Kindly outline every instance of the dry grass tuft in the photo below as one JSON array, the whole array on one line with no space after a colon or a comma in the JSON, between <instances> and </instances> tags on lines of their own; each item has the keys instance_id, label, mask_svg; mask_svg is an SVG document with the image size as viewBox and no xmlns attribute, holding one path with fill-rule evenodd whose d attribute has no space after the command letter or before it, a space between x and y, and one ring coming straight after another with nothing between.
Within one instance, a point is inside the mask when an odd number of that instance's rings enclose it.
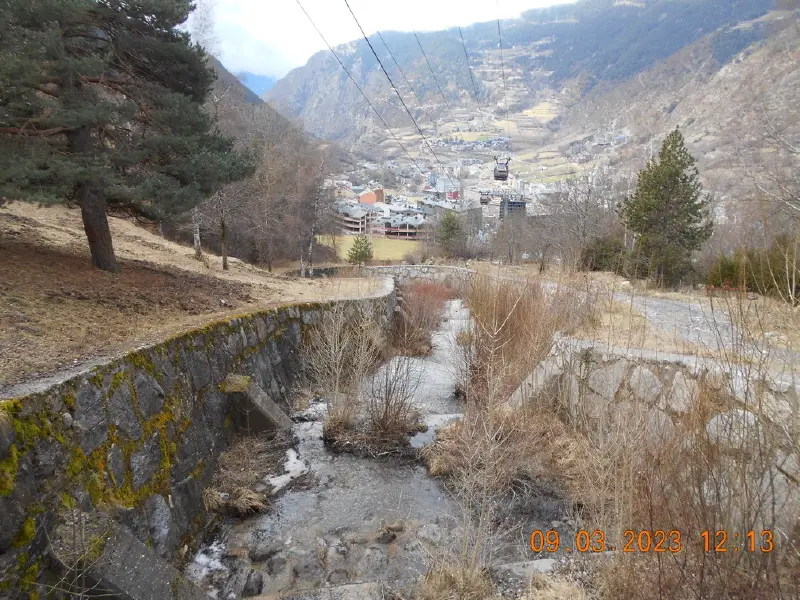
<instances>
[{"instance_id":1,"label":"dry grass tuft","mask_svg":"<svg viewBox=\"0 0 800 600\"><path fill-rule=\"evenodd\" d=\"M434 443L422 450L421 455L432 476L449 477L458 489L477 472L485 473L486 477L482 484L498 495L509 489L515 482L525 480L542 480L565 487L580 479L580 466L587 458L588 448L584 440L571 434L563 423L553 415L528 409L511 414L498 407L482 410L471 407L462 419L440 430Z\"/></svg>"},{"instance_id":2,"label":"dry grass tuft","mask_svg":"<svg viewBox=\"0 0 800 600\"><path fill-rule=\"evenodd\" d=\"M205 510L208 512L222 513L225 506L225 500L221 493L217 489L210 487L203 490L203 502Z\"/></svg>"},{"instance_id":3,"label":"dry grass tuft","mask_svg":"<svg viewBox=\"0 0 800 600\"><path fill-rule=\"evenodd\" d=\"M414 594L415 600L487 600L495 598L493 587L488 575L484 570L476 568L466 568L452 564L442 562L434 565L430 568L416 588Z\"/></svg>"},{"instance_id":4,"label":"dry grass tuft","mask_svg":"<svg viewBox=\"0 0 800 600\"><path fill-rule=\"evenodd\" d=\"M237 488L227 502L227 507L228 511L233 513L240 517L248 516L257 513L266 511L268 507L264 494L255 492L245 488Z\"/></svg>"},{"instance_id":5,"label":"dry grass tuft","mask_svg":"<svg viewBox=\"0 0 800 600\"><path fill-rule=\"evenodd\" d=\"M224 494L215 488L206 488L203 493L203 501L206 511L221 514L230 514L242 518L250 515L267 511L269 507L265 495L246 488L236 488L231 495Z\"/></svg>"},{"instance_id":6,"label":"dry grass tuft","mask_svg":"<svg viewBox=\"0 0 800 600\"><path fill-rule=\"evenodd\" d=\"M521 600L588 600L589 597L584 589L579 584L564 579L549 575L541 574L537 574L531 582L530 590L525 594Z\"/></svg>"},{"instance_id":7,"label":"dry grass tuft","mask_svg":"<svg viewBox=\"0 0 800 600\"><path fill-rule=\"evenodd\" d=\"M263 485L268 475L282 472L287 450L293 445L293 438L286 434L280 434L272 439L264 435L238 436L230 448L220 455L217 470L214 474L211 486L204 491L203 501L207 511L235 515L241 517L268 510L269 503L264 493L255 491L258 486Z\"/></svg>"}]
</instances>

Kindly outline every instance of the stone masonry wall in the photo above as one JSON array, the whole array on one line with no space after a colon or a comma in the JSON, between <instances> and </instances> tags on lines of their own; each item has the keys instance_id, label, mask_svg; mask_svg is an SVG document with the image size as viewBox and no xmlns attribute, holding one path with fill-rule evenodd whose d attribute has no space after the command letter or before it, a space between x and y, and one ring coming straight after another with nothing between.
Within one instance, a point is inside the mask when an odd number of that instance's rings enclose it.
<instances>
[{"instance_id":1,"label":"stone masonry wall","mask_svg":"<svg viewBox=\"0 0 800 600\"><path fill-rule=\"evenodd\" d=\"M306 332L334 302L279 307L218 322L136 351L68 379L34 395L0 401L0 597L30 596L41 573L49 534L58 511L76 508L109 512L161 556L173 557L207 521L201 495L213 472L219 454L228 446L234 434L228 396L219 387L229 373L248 375L277 402L283 402L301 368L298 353ZM388 279L380 292L369 298L345 301L356 319L361 311L377 311L387 327L395 310L394 283Z\"/></svg>"},{"instance_id":2,"label":"stone masonry wall","mask_svg":"<svg viewBox=\"0 0 800 600\"><path fill-rule=\"evenodd\" d=\"M423 281L439 283L450 286L455 286L469 280L476 272L466 268L450 266L428 265L394 265L388 266L361 267L358 272L359 276L384 278L391 277L400 285L405 285L411 281Z\"/></svg>"}]
</instances>

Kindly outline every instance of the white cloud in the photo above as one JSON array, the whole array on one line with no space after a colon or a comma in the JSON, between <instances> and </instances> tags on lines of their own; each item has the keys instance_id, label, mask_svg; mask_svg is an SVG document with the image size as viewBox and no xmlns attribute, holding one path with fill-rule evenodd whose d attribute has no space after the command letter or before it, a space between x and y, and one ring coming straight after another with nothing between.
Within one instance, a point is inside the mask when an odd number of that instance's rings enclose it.
<instances>
[{"instance_id":1,"label":"white cloud","mask_svg":"<svg viewBox=\"0 0 800 600\"><path fill-rule=\"evenodd\" d=\"M327 48L303 13L295 0L215 0L215 21L221 61L233 72L248 71L262 75L282 76L295 67L303 65L316 52ZM495 19L518 17L524 10L570 1L562 0L430 0L349 0L352 8L368 35L378 31L430 31ZM362 37L343 0L301 0L303 6L331 44L336 45Z\"/></svg>"}]
</instances>

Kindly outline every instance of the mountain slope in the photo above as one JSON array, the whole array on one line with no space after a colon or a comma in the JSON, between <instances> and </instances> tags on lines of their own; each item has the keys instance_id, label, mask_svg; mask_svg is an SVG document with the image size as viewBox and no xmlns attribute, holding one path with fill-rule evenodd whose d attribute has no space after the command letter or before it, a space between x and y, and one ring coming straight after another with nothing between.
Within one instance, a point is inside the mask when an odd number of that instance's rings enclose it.
<instances>
[{"instance_id":1,"label":"mountain slope","mask_svg":"<svg viewBox=\"0 0 800 600\"><path fill-rule=\"evenodd\" d=\"M704 37L710 41L713 57L712 68L719 68L739 52L765 36L766 25L757 21L772 7L772 0L649 0L645 1L583 0L574 4L529 11L519 19L503 21L503 54L501 63L496 22L481 23L463 29L469 59L476 78L477 100L457 29L418 35L460 128L477 130L478 107L498 120L536 105L541 100L556 97L568 105L602 84L614 84L629 79ZM308 132L352 146L369 146L388 135L329 51L320 53L276 83L265 97L283 114L302 123ZM381 40L375 34L370 40L421 126L453 131L455 124L412 34L386 31L384 38L413 87L412 93L395 66ZM388 123L394 127L409 128L413 127L365 42L361 40L336 47L336 51ZM735 27L745 21L755 23L745 29ZM414 94L422 100L421 107Z\"/></svg>"}]
</instances>

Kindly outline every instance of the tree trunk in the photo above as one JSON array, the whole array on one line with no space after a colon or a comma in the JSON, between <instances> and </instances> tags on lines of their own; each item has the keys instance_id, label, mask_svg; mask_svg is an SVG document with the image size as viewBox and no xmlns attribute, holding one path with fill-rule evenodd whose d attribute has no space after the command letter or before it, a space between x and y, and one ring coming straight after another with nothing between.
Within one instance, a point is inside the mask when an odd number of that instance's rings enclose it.
<instances>
[{"instance_id":1,"label":"tree trunk","mask_svg":"<svg viewBox=\"0 0 800 600\"><path fill-rule=\"evenodd\" d=\"M192 210L192 217L194 241L195 258L198 260L202 260L202 252L200 230L200 217L198 208L194 207Z\"/></svg>"},{"instance_id":2,"label":"tree trunk","mask_svg":"<svg viewBox=\"0 0 800 600\"><path fill-rule=\"evenodd\" d=\"M114 253L112 239L106 212L106 200L101 190L94 184L90 182L84 182L78 185L77 194L77 201L81 208L82 219L90 250L92 263L98 269L111 272L118 272L119 270Z\"/></svg>"},{"instance_id":3,"label":"tree trunk","mask_svg":"<svg viewBox=\"0 0 800 600\"><path fill-rule=\"evenodd\" d=\"M220 219L220 247L222 258L222 266L223 270L228 270L228 257L226 243L226 223L224 217Z\"/></svg>"},{"instance_id":4,"label":"tree trunk","mask_svg":"<svg viewBox=\"0 0 800 600\"><path fill-rule=\"evenodd\" d=\"M104 193L99 185L91 181L83 181L77 185L75 197L81 209L82 219L90 250L92 263L98 269L111 272L119 272L114 252L111 233L106 212L107 205ZM87 153L91 151L92 145L91 129L87 126L82 126L70 131L67 135L69 151L75 154ZM65 75L65 88L72 88L73 82Z\"/></svg>"}]
</instances>

